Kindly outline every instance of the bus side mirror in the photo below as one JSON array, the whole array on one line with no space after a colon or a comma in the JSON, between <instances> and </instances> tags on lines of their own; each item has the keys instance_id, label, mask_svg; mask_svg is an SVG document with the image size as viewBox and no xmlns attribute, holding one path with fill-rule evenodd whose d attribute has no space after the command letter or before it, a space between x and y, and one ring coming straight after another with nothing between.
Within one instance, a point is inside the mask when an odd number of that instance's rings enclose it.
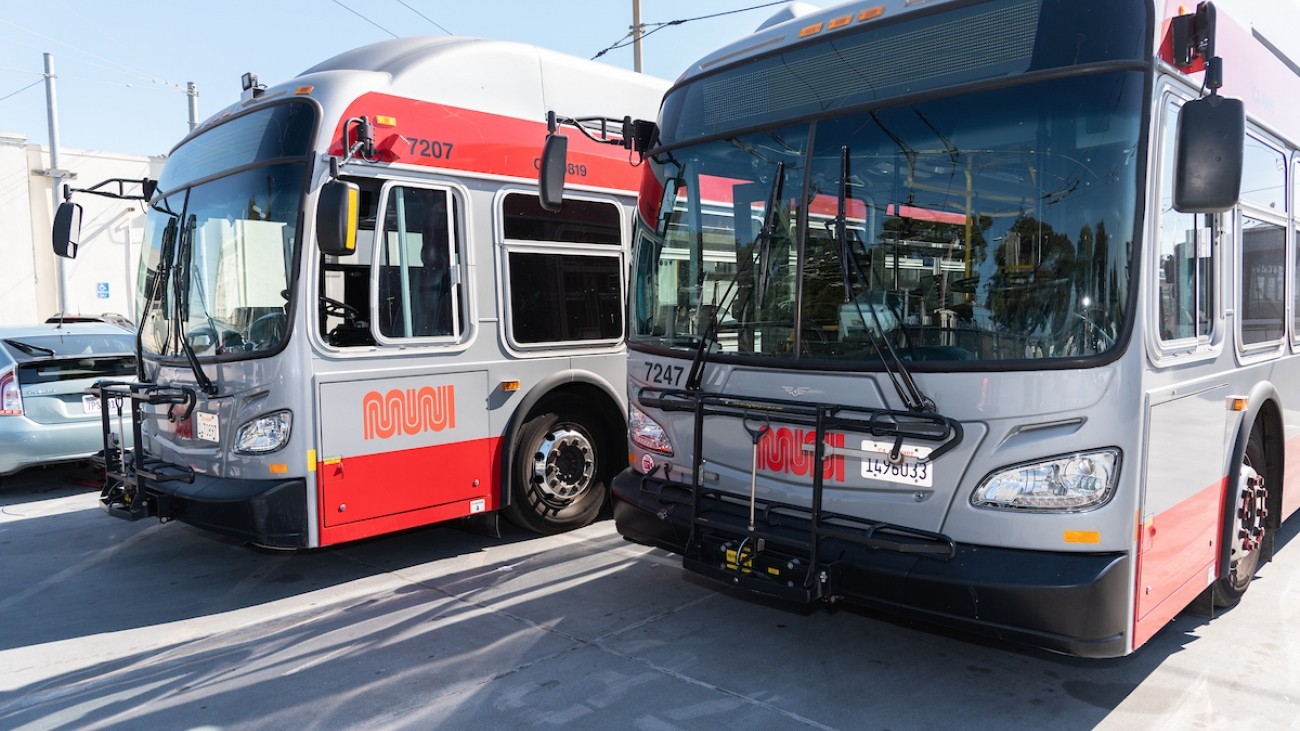
<instances>
[{"instance_id":1,"label":"bus side mirror","mask_svg":"<svg viewBox=\"0 0 1300 731\"><path fill-rule=\"evenodd\" d=\"M318 201L316 220L316 237L319 250L322 254L336 256L346 256L355 252L359 217L360 193L358 184L337 180L331 180L322 185Z\"/></svg>"},{"instance_id":2,"label":"bus side mirror","mask_svg":"<svg viewBox=\"0 0 1300 731\"><path fill-rule=\"evenodd\" d=\"M65 201L57 207L53 225L52 237L54 253L58 256L71 259L76 257L81 227L82 211L82 206L70 201Z\"/></svg>"},{"instance_id":3,"label":"bus side mirror","mask_svg":"<svg viewBox=\"0 0 1300 731\"><path fill-rule=\"evenodd\" d=\"M544 146L539 169L539 188L540 204L545 211L559 212L563 205L563 192L567 162L567 137L552 133L547 136Z\"/></svg>"},{"instance_id":4,"label":"bus side mirror","mask_svg":"<svg viewBox=\"0 0 1300 731\"><path fill-rule=\"evenodd\" d=\"M1175 151L1174 189L1173 206L1175 210L1185 213L1221 213L1235 206L1239 199L1242 179L1245 132L1244 104L1241 100L1212 95L1187 102L1182 108L1179 118Z\"/></svg>"}]
</instances>

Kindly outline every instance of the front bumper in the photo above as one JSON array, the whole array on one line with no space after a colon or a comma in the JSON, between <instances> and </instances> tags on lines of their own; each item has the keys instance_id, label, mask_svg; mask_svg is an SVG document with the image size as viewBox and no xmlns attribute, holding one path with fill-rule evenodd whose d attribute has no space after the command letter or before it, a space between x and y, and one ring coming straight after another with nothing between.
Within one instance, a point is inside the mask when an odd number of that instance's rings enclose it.
<instances>
[{"instance_id":1,"label":"front bumper","mask_svg":"<svg viewBox=\"0 0 1300 731\"><path fill-rule=\"evenodd\" d=\"M306 506L306 484L303 478L275 480L226 479L197 474L191 484L180 481L148 481L144 489L151 513L164 520L175 519L197 527L236 537L261 546L281 548L302 548L308 545Z\"/></svg>"},{"instance_id":2,"label":"front bumper","mask_svg":"<svg viewBox=\"0 0 1300 731\"><path fill-rule=\"evenodd\" d=\"M751 591L799 601L845 599L866 606L1068 654L1089 657L1114 657L1127 653L1129 557L1123 553L1075 553L1020 550L957 543L939 535L847 519L818 522L819 539L812 540L813 522L805 509L759 503L754 533L748 531L748 503L709 494L700 497L700 509L692 526L694 496L689 485L646 477L628 468L613 480L614 516L618 531L630 540L682 554L685 568Z\"/></svg>"}]
</instances>

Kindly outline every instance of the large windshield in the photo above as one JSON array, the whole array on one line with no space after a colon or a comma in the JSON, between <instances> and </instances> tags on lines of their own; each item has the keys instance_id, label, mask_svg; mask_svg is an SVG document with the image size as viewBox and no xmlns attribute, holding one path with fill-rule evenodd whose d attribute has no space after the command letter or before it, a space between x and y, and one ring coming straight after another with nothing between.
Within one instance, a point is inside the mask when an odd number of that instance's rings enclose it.
<instances>
[{"instance_id":1,"label":"large windshield","mask_svg":"<svg viewBox=\"0 0 1300 731\"><path fill-rule=\"evenodd\" d=\"M307 163L299 158L308 151L314 113L309 105L283 105L242 117L195 138L175 151L162 178L167 183L196 178L202 182L170 190L151 203L146 226L146 251L141 265L139 301L143 303L142 341L145 352L167 356L183 356L182 338L198 357L254 355L276 349L288 334L287 308L293 277L297 228ZM228 175L216 167L221 160L244 165Z\"/></svg>"},{"instance_id":2,"label":"large windshield","mask_svg":"<svg viewBox=\"0 0 1300 731\"><path fill-rule=\"evenodd\" d=\"M851 367L852 362L877 362L885 339L906 359L921 361L1052 359L1090 356L1112 349L1128 315L1129 264L1135 226L1143 81L1142 72L1108 72L934 99L667 148L650 162L662 196L642 203L643 220L634 261L632 343L688 348L709 336L712 348L737 357L817 359Z\"/></svg>"}]
</instances>

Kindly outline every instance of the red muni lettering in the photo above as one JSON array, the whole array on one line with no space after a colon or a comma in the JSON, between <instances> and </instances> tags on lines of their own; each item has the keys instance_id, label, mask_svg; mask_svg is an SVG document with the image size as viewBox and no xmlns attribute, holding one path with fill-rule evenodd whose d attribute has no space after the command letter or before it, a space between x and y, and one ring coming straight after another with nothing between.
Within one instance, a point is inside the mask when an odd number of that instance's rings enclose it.
<instances>
[{"instance_id":1,"label":"red muni lettering","mask_svg":"<svg viewBox=\"0 0 1300 731\"><path fill-rule=\"evenodd\" d=\"M813 475L815 457L813 447L817 431L779 427L768 431L760 440L757 447L758 468L763 470L809 477ZM834 454L823 459L823 481L845 482L844 459L842 454ZM845 441L844 434L826 433L824 443L828 447L843 448Z\"/></svg>"}]
</instances>

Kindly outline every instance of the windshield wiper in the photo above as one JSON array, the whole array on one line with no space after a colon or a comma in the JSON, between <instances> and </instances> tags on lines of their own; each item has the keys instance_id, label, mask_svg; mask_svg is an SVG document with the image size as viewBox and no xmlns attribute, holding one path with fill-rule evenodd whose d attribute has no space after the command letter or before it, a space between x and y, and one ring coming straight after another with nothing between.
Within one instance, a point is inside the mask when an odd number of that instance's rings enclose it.
<instances>
[{"instance_id":1,"label":"windshield wiper","mask_svg":"<svg viewBox=\"0 0 1300 731\"><path fill-rule=\"evenodd\" d=\"M784 162L776 162L775 179L767 203L763 226L757 238L759 275L755 291L755 308L762 308L765 302L767 291L771 282L770 260L772 243L775 238L778 221L777 217L783 189L784 175Z\"/></svg>"},{"instance_id":2,"label":"windshield wiper","mask_svg":"<svg viewBox=\"0 0 1300 731\"><path fill-rule=\"evenodd\" d=\"M3 339L4 343L21 351L30 356L44 355L49 356L55 356L56 352L52 349L27 343L13 339Z\"/></svg>"},{"instance_id":3,"label":"windshield wiper","mask_svg":"<svg viewBox=\"0 0 1300 731\"><path fill-rule=\"evenodd\" d=\"M758 281L754 288L758 295L750 295L757 307L762 307L770 277L768 266L772 241L775 237L777 222L777 211L782 195L785 163L779 160L775 166L775 177L768 198L763 225L753 243L760 268ZM686 389L694 391L699 391L708 350L716 336L720 307L713 307L711 311L709 321L699 341L686 382ZM720 302L727 302L739 278L738 274L731 281Z\"/></svg>"},{"instance_id":4,"label":"windshield wiper","mask_svg":"<svg viewBox=\"0 0 1300 731\"><path fill-rule=\"evenodd\" d=\"M181 273L174 278L173 290L175 295L176 309L173 320L178 343L196 379L196 383L203 392L209 396L215 396L218 390L203 370L185 332L185 325L188 315L188 299L191 244L196 222L192 213L189 221L181 234L177 261Z\"/></svg>"},{"instance_id":5,"label":"windshield wiper","mask_svg":"<svg viewBox=\"0 0 1300 731\"><path fill-rule=\"evenodd\" d=\"M851 195L850 162L850 150L846 145L841 150L841 183L838 195L836 219L834 223L839 252L844 301L853 304L875 351L905 407L912 412L936 411L935 403L922 393L884 331L877 308L873 305L868 307L875 328L867 326L867 318L861 304L853 294L851 271L863 287L864 294L872 291L869 282L862 272L855 257L851 255L847 221L847 202ZM881 290L881 305L889 306L885 290Z\"/></svg>"}]
</instances>

